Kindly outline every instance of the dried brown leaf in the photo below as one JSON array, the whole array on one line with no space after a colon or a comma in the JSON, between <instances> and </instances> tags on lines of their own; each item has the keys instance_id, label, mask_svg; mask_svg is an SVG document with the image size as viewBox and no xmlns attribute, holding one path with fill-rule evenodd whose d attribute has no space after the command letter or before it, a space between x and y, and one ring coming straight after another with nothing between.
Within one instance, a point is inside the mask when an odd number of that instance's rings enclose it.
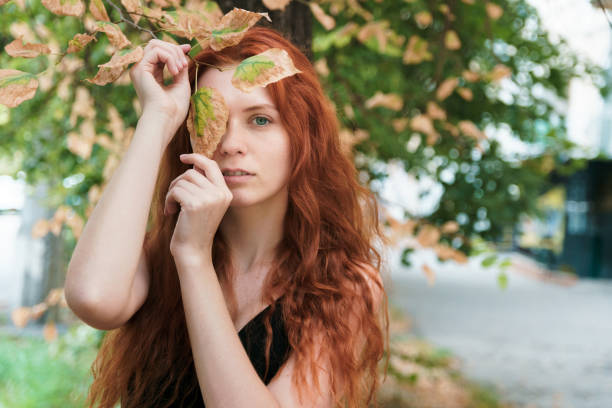
<instances>
[{"instance_id":1,"label":"dried brown leaf","mask_svg":"<svg viewBox=\"0 0 612 408\"><path fill-rule=\"evenodd\" d=\"M330 71L325 58L322 58L317 60L314 64L315 71L320 75L324 77L327 77L330 73Z\"/></svg>"},{"instance_id":2,"label":"dried brown leaf","mask_svg":"<svg viewBox=\"0 0 612 408\"><path fill-rule=\"evenodd\" d=\"M442 233L446 234L450 234L455 233L459 231L459 224L455 221L449 221L445 223L444 223L441 228Z\"/></svg>"},{"instance_id":3,"label":"dried brown leaf","mask_svg":"<svg viewBox=\"0 0 612 408\"><path fill-rule=\"evenodd\" d=\"M225 14L221 20L214 28L211 34L210 45L213 50L218 51L224 48L238 44L241 40L248 29L255 25L263 16L269 21L271 21L267 13L258 13L252 12L238 8L234 8L229 13Z\"/></svg>"},{"instance_id":4,"label":"dried brown leaf","mask_svg":"<svg viewBox=\"0 0 612 408\"><path fill-rule=\"evenodd\" d=\"M438 88L436 92L436 95L439 100L443 100L447 98L454 90L457 86L459 82L458 78L454 77L450 77L443 81Z\"/></svg>"},{"instance_id":5,"label":"dried brown leaf","mask_svg":"<svg viewBox=\"0 0 612 408\"><path fill-rule=\"evenodd\" d=\"M137 63L143 58L144 52L141 46L136 47L136 48L128 50L119 50L113 55L110 61L99 66L99 70L94 78L86 79L86 81L102 86L115 81L120 77L131 63Z\"/></svg>"},{"instance_id":6,"label":"dried brown leaf","mask_svg":"<svg viewBox=\"0 0 612 408\"><path fill-rule=\"evenodd\" d=\"M389 31L389 21L386 20L382 21L376 21L368 23L360 29L357 35L357 39L361 42L365 44L370 38L375 37L377 41L379 49L382 53L386 49L388 38L387 38Z\"/></svg>"},{"instance_id":7,"label":"dried brown leaf","mask_svg":"<svg viewBox=\"0 0 612 408\"><path fill-rule=\"evenodd\" d=\"M395 119L392 121L392 125L395 131L399 133L403 131L407 128L409 123L409 119L407 118L397 118L399 119Z\"/></svg>"},{"instance_id":8,"label":"dried brown leaf","mask_svg":"<svg viewBox=\"0 0 612 408\"><path fill-rule=\"evenodd\" d=\"M141 17L140 14L143 14L142 4L141 6L140 0L121 0L121 4L125 7L130 17L134 22L134 23L138 23Z\"/></svg>"},{"instance_id":9,"label":"dried brown leaf","mask_svg":"<svg viewBox=\"0 0 612 408\"><path fill-rule=\"evenodd\" d=\"M250 92L257 87L263 87L269 84L301 72L295 67L291 58L285 50L277 48L271 48L261 53L248 58L242 61L236 68L232 78L232 84L237 88L245 92Z\"/></svg>"},{"instance_id":10,"label":"dried brown leaf","mask_svg":"<svg viewBox=\"0 0 612 408\"><path fill-rule=\"evenodd\" d=\"M416 64L420 63L424 61L429 61L433 59L433 55L428 51L428 42L417 35L410 36L410 38L403 57L403 62L406 64Z\"/></svg>"},{"instance_id":11,"label":"dried brown leaf","mask_svg":"<svg viewBox=\"0 0 612 408\"><path fill-rule=\"evenodd\" d=\"M84 3L80 0L41 0L42 3L48 10L57 15L64 16L73 16L80 17L84 13L85 9Z\"/></svg>"},{"instance_id":12,"label":"dried brown leaf","mask_svg":"<svg viewBox=\"0 0 612 408\"><path fill-rule=\"evenodd\" d=\"M496 20L500 18L503 14L503 12L504 12L502 7L494 3L490 2L489 2L485 5L487 14L491 19Z\"/></svg>"},{"instance_id":13,"label":"dried brown leaf","mask_svg":"<svg viewBox=\"0 0 612 408\"><path fill-rule=\"evenodd\" d=\"M480 75L477 73L473 71L468 70L464 70L462 73L462 76L466 81L471 82L475 82L479 80L480 79Z\"/></svg>"},{"instance_id":14,"label":"dried brown leaf","mask_svg":"<svg viewBox=\"0 0 612 408\"><path fill-rule=\"evenodd\" d=\"M13 310L11 314L11 318L15 326L22 328L26 326L31 317L31 309L27 307L20 307Z\"/></svg>"},{"instance_id":15,"label":"dried brown leaf","mask_svg":"<svg viewBox=\"0 0 612 408\"><path fill-rule=\"evenodd\" d=\"M427 115L432 119L442 120L446 120L447 116L445 110L439 107L435 102L431 101L430 100L427 104Z\"/></svg>"},{"instance_id":16,"label":"dried brown leaf","mask_svg":"<svg viewBox=\"0 0 612 408\"><path fill-rule=\"evenodd\" d=\"M365 107L369 109L376 107L385 107L392 110L397 111L401 110L403 106L403 100L400 95L391 93L387 94L383 94L381 91L377 91L374 95L365 102Z\"/></svg>"},{"instance_id":17,"label":"dried brown leaf","mask_svg":"<svg viewBox=\"0 0 612 408\"><path fill-rule=\"evenodd\" d=\"M417 242L424 247L433 247L439 241L441 234L439 229L432 225L424 225L419 231L417 235Z\"/></svg>"},{"instance_id":18,"label":"dried brown leaf","mask_svg":"<svg viewBox=\"0 0 612 408\"><path fill-rule=\"evenodd\" d=\"M473 99L473 94L472 90L468 88L461 87L456 89L457 92L461 97L467 101L472 101Z\"/></svg>"},{"instance_id":19,"label":"dried brown leaf","mask_svg":"<svg viewBox=\"0 0 612 408\"><path fill-rule=\"evenodd\" d=\"M510 68L502 64L497 64L493 69L487 76L490 81L496 82L507 77L511 76L512 72Z\"/></svg>"},{"instance_id":20,"label":"dried brown leaf","mask_svg":"<svg viewBox=\"0 0 612 408\"><path fill-rule=\"evenodd\" d=\"M461 48L461 42L457 34L454 30L450 30L446 32L445 37L445 47L450 50L457 50Z\"/></svg>"},{"instance_id":21,"label":"dried brown leaf","mask_svg":"<svg viewBox=\"0 0 612 408\"><path fill-rule=\"evenodd\" d=\"M422 269L427 279L429 285L432 286L436 283L435 282L436 277L434 272L428 265L424 264L423 263L422 268Z\"/></svg>"},{"instance_id":22,"label":"dried brown leaf","mask_svg":"<svg viewBox=\"0 0 612 408\"><path fill-rule=\"evenodd\" d=\"M357 129L354 131L344 128L340 130L339 134L341 145L341 149L344 155L348 155L352 154L353 147L363 141L369 138L369 132L362 129Z\"/></svg>"},{"instance_id":23,"label":"dried brown leaf","mask_svg":"<svg viewBox=\"0 0 612 408\"><path fill-rule=\"evenodd\" d=\"M43 329L43 335L45 339L47 342L51 342L57 339L58 335L58 332L55 323L51 322L47 322L49 323L46 323Z\"/></svg>"},{"instance_id":24,"label":"dried brown leaf","mask_svg":"<svg viewBox=\"0 0 612 408\"><path fill-rule=\"evenodd\" d=\"M90 0L89 6L89 10L91 14L96 20L110 22L110 19L108 15L105 7L102 0Z\"/></svg>"},{"instance_id":25,"label":"dried brown leaf","mask_svg":"<svg viewBox=\"0 0 612 408\"><path fill-rule=\"evenodd\" d=\"M292 1L290 0L263 0L263 3L268 9L273 10L284 10L287 5Z\"/></svg>"},{"instance_id":26,"label":"dried brown leaf","mask_svg":"<svg viewBox=\"0 0 612 408\"><path fill-rule=\"evenodd\" d=\"M325 13L325 11L321 8L319 4L310 1L309 3L310 9L314 16L319 22L326 30L332 30L335 26L335 19Z\"/></svg>"},{"instance_id":27,"label":"dried brown leaf","mask_svg":"<svg viewBox=\"0 0 612 408\"><path fill-rule=\"evenodd\" d=\"M95 32L104 32L107 36L111 44L118 49L122 49L132 44L123 33L120 28L120 27L115 24L107 22L102 21L98 21L96 24Z\"/></svg>"},{"instance_id":28,"label":"dried brown leaf","mask_svg":"<svg viewBox=\"0 0 612 408\"><path fill-rule=\"evenodd\" d=\"M34 97L39 84L35 75L16 70L8 69L0 69L0 104L4 105L11 108L18 106L21 103Z\"/></svg>"},{"instance_id":29,"label":"dried brown leaf","mask_svg":"<svg viewBox=\"0 0 612 408\"><path fill-rule=\"evenodd\" d=\"M433 21L433 19L432 14L427 11L422 11L414 15L415 20L420 27L424 28L430 25Z\"/></svg>"},{"instance_id":30,"label":"dried brown leaf","mask_svg":"<svg viewBox=\"0 0 612 408\"><path fill-rule=\"evenodd\" d=\"M473 122L466 120L458 122L458 126L459 130L464 134L476 140L486 139L486 136Z\"/></svg>"},{"instance_id":31,"label":"dried brown leaf","mask_svg":"<svg viewBox=\"0 0 612 408\"><path fill-rule=\"evenodd\" d=\"M47 45L43 44L23 43L22 38L18 38L13 41L6 46L5 45L5 50L10 56L15 57L30 58L34 58L42 54L50 54L51 52L50 48Z\"/></svg>"}]
</instances>

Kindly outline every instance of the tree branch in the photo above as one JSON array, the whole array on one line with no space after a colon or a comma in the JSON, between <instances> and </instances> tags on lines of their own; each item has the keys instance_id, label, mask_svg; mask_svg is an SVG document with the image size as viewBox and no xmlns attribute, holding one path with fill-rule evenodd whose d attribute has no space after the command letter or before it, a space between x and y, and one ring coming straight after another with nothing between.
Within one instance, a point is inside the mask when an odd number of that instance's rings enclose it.
<instances>
[{"instance_id":1,"label":"tree branch","mask_svg":"<svg viewBox=\"0 0 612 408\"><path fill-rule=\"evenodd\" d=\"M119 6L115 4L112 0L105 0L106 2L107 3L113 7L119 13L121 21L122 21L135 28L138 30L146 32L156 39L158 38L153 31L152 31L141 26L140 26L129 19L127 18Z\"/></svg>"}]
</instances>

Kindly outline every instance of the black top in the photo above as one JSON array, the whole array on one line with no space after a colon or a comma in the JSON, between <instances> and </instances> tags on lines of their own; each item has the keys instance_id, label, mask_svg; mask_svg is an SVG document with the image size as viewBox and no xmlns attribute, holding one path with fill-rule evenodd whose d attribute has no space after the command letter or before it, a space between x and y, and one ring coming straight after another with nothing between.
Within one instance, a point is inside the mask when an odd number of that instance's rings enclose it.
<instances>
[{"instance_id":1,"label":"black top","mask_svg":"<svg viewBox=\"0 0 612 408\"><path fill-rule=\"evenodd\" d=\"M266 329L262 319L271 306L267 307L251 320L240 330L238 334L244 348L252 364L262 381L267 385L276 374L281 366L285 363L289 356L290 351L290 347L282 316L282 309L277 301L275 309L271 316L270 321L272 329L272 342L270 348L270 354L269 367L266 374L265 350L266 344ZM169 407L174 408L206 408L199 388L196 393L185 398L185 403L176 402ZM172 390L168 389L166 394L172 395Z\"/></svg>"}]
</instances>

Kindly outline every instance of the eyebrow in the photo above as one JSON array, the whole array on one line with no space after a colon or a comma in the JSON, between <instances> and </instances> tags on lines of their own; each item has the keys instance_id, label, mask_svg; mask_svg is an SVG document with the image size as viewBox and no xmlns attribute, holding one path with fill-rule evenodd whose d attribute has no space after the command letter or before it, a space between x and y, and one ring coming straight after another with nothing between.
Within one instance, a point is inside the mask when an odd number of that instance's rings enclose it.
<instances>
[{"instance_id":1,"label":"eyebrow","mask_svg":"<svg viewBox=\"0 0 612 408\"><path fill-rule=\"evenodd\" d=\"M257 104L259 105L254 105L247 108L243 109L243 112L248 112L256 110L259 110L264 108L268 108L276 111L276 107L274 105L268 104Z\"/></svg>"}]
</instances>

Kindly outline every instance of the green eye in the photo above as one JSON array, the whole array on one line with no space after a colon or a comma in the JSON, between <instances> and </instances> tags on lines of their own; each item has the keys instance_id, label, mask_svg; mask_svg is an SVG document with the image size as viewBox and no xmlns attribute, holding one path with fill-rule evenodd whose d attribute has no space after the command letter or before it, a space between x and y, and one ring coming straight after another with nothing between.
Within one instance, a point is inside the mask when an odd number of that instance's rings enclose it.
<instances>
[{"instance_id":1,"label":"green eye","mask_svg":"<svg viewBox=\"0 0 612 408\"><path fill-rule=\"evenodd\" d=\"M255 123L259 126L263 126L270 122L269 121L267 118L260 116L259 116L255 118Z\"/></svg>"}]
</instances>

